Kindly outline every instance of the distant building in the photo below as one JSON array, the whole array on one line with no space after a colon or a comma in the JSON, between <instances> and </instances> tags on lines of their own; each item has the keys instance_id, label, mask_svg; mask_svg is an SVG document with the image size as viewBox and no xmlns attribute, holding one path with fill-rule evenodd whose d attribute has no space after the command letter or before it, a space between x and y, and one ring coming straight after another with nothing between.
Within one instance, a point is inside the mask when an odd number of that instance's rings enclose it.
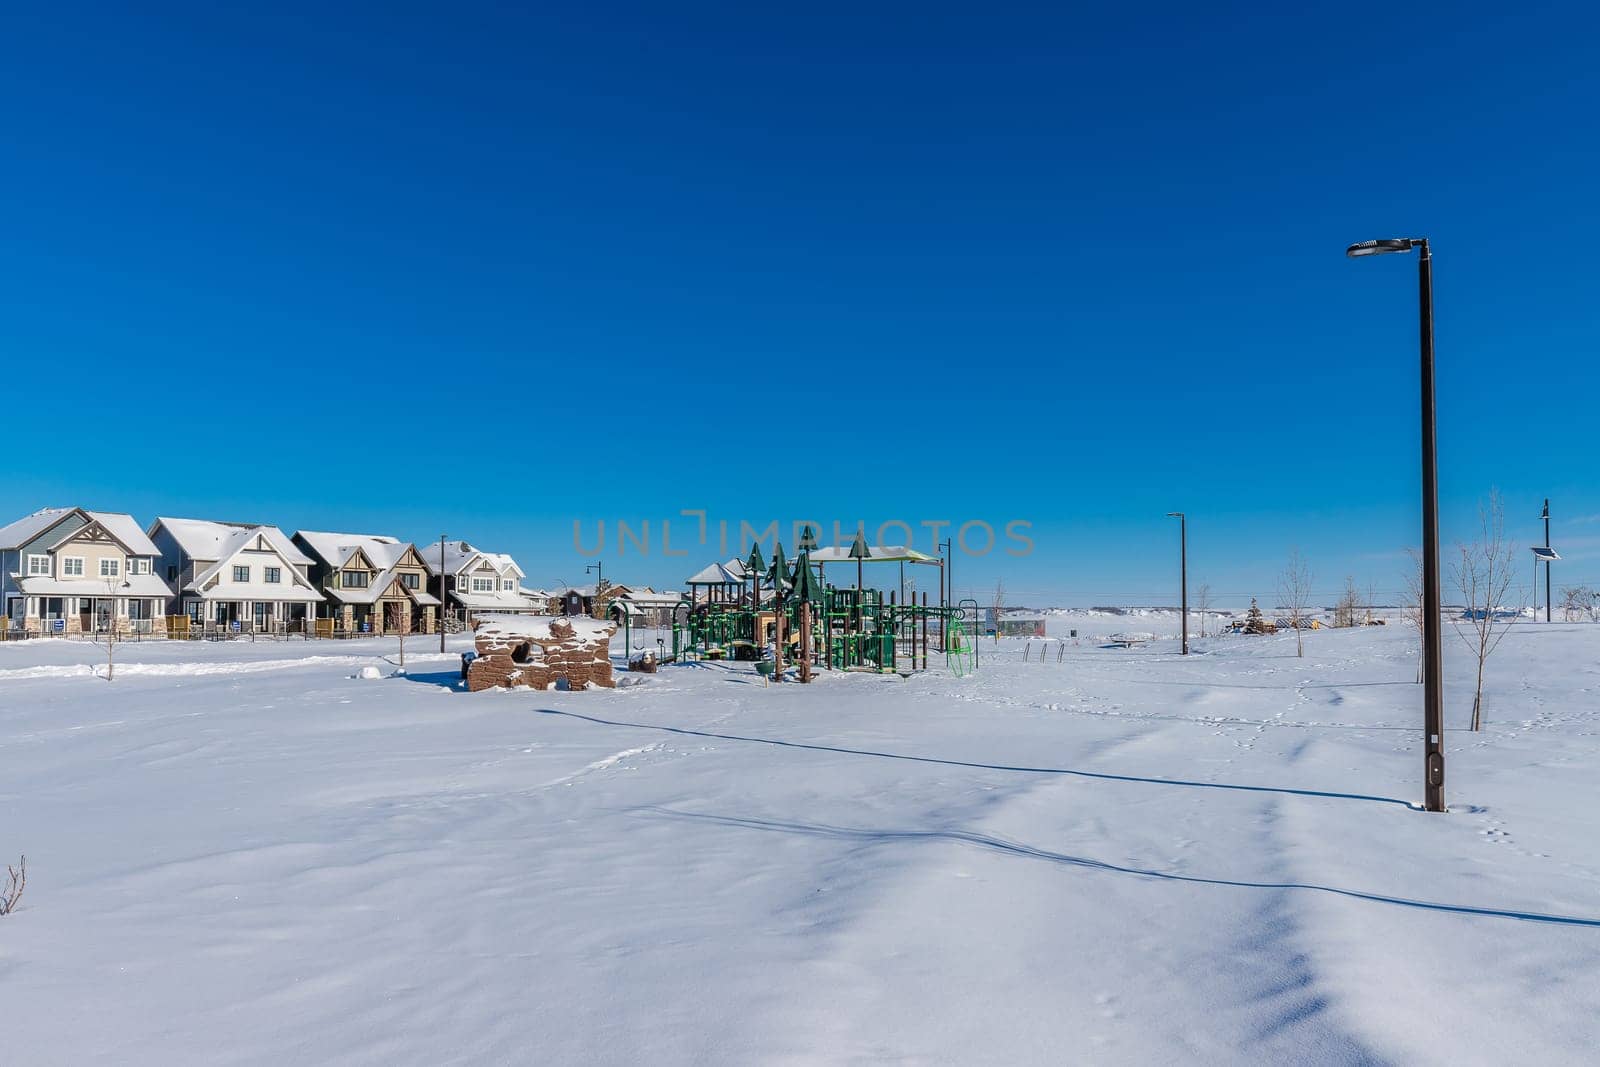
<instances>
[{"instance_id":1,"label":"distant building","mask_svg":"<svg viewBox=\"0 0 1600 1067\"><path fill-rule=\"evenodd\" d=\"M451 541L444 544L443 559L438 544L418 548L419 554L431 577L433 594L443 602L445 612L468 624L472 616L484 613L547 614L547 597L538 591L525 589L520 585L525 574L509 554L482 551L465 541Z\"/></svg>"}]
</instances>

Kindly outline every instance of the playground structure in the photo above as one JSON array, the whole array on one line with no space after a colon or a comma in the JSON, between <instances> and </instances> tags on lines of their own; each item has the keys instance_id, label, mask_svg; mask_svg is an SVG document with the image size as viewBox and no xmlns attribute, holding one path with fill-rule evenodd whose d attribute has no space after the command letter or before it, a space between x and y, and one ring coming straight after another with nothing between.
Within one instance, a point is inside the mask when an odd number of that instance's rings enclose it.
<instances>
[{"instance_id":1,"label":"playground structure","mask_svg":"<svg viewBox=\"0 0 1600 1067\"><path fill-rule=\"evenodd\" d=\"M811 682L816 670L863 671L904 674L928 668L935 654L943 655L952 673L967 675L977 668L976 629L980 614L976 602L930 603L928 592L906 594L865 587L862 568L869 562L940 566L940 560L901 546L868 546L860 532L850 548L815 549L815 535L808 527L799 556L791 567L779 542L769 565L756 544L747 560L714 565L696 575L689 585L708 587L705 599L682 602L673 618L671 660L677 662L721 659L756 662L761 673L781 682L788 667L796 667L800 682ZM831 585L825 576L828 563L856 563L855 587Z\"/></svg>"},{"instance_id":2,"label":"playground structure","mask_svg":"<svg viewBox=\"0 0 1600 1067\"><path fill-rule=\"evenodd\" d=\"M611 638L617 628L613 622L580 616L528 616L490 613L477 617L475 639L477 657L471 660L466 673L467 689L473 692L499 687L527 687L544 691L563 683L570 689L579 690L591 687L615 688L609 652Z\"/></svg>"}]
</instances>

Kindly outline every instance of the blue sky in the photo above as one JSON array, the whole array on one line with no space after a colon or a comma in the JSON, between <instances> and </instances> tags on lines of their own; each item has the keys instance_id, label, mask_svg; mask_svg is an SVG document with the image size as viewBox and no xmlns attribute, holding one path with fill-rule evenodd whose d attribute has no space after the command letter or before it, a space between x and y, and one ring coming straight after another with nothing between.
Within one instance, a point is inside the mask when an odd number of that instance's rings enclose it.
<instances>
[{"instance_id":1,"label":"blue sky","mask_svg":"<svg viewBox=\"0 0 1600 1067\"><path fill-rule=\"evenodd\" d=\"M1398 590L1406 546L1419 542L1414 259L1344 260L1344 245L1370 237L1426 234L1434 241L1444 538L1470 536L1476 499L1499 486L1515 537L1531 538L1542 497L1553 498L1562 580L1600 582L1595 273L1599 16L1577 5L1513 11L1354 4L1327 11L1154 5L1103 12L933 5L807 7L804 17L725 6L503 10L462 5L246 14L199 6L136 15L124 5L9 14L0 83L8 104L0 328L10 445L0 456L0 514L55 504L380 532L424 540L443 532L518 555L534 584L584 577L572 524L653 524L652 555L607 545L608 577L672 586L710 554L660 555L659 524L693 508L732 522L1029 521L1035 551L958 561L961 586L1005 581L1019 599L1103 603L1174 601L1177 509L1191 514L1191 577L1224 594L1268 596L1290 546L1303 550L1329 600L1348 574Z\"/></svg>"}]
</instances>

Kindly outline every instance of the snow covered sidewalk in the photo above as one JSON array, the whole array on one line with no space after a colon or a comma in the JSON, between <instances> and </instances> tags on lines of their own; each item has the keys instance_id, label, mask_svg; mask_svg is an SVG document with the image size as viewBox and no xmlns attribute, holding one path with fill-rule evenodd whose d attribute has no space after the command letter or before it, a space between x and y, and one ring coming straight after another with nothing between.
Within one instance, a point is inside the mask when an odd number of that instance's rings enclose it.
<instances>
[{"instance_id":1,"label":"snow covered sidewalk","mask_svg":"<svg viewBox=\"0 0 1600 1067\"><path fill-rule=\"evenodd\" d=\"M28 852L31 881L21 909L0 921L0 985L10 1048L28 1062L390 1063L1131 1062L1589 1062L1600 1034L1600 841L1595 833L1600 626L1517 628L1492 663L1487 732L1448 736L1450 815L1418 813L1420 704L1410 636L1400 628L1317 633L1296 660L1292 637L1206 641L1185 660L1165 640L1131 650L1070 646L1062 663L1021 663L1022 641L989 646L976 678L825 676L816 686L765 686L744 664L676 666L619 691L463 693L452 654L408 657L411 675L367 681L351 677L393 646L280 645L257 656L235 646L149 645L112 684L90 676L60 646L0 651L0 854ZM1453 722L1464 707L1462 677L1450 675Z\"/></svg>"}]
</instances>

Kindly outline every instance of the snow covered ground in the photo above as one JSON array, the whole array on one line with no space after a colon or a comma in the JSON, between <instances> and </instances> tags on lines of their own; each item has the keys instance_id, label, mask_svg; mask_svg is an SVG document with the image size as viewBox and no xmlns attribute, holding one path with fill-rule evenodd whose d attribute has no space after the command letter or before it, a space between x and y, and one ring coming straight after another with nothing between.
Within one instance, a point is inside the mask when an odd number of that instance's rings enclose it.
<instances>
[{"instance_id":1,"label":"snow covered ground","mask_svg":"<svg viewBox=\"0 0 1600 1067\"><path fill-rule=\"evenodd\" d=\"M0 921L1 1058L22 1063L418 1063L1195 1062L1594 1063L1600 1044L1600 625L1516 626L1491 662L1486 732L1448 735L1450 815L1421 814L1415 638L1404 626L1314 633L1297 660L1292 637L1200 639L1185 660L1168 640L1125 651L1068 642L1062 662L1022 662L1023 641L988 644L975 678L826 676L816 686L764 686L747 665L674 666L618 691L467 694L456 687L456 655L413 640L407 676L357 679L361 666L392 668L394 641L121 645L115 682L93 676L101 649L69 640L0 645L0 861L27 852L30 881L20 909ZM1468 663L1447 646L1451 724L1465 722ZM1097 632L1088 616L1052 616L1052 632ZM1119 619L1102 628L1174 633L1148 620Z\"/></svg>"}]
</instances>

